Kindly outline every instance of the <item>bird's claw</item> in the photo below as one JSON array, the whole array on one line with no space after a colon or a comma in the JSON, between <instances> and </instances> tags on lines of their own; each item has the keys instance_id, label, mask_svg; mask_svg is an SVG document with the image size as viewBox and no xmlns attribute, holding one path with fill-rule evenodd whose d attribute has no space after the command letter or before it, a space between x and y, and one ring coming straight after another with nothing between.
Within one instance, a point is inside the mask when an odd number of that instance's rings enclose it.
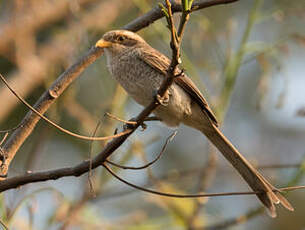
<instances>
[{"instance_id":1,"label":"bird's claw","mask_svg":"<svg viewBox=\"0 0 305 230\"><path fill-rule=\"evenodd\" d=\"M158 94L156 94L156 97L155 97L157 101L160 105L167 106L169 102L169 97L165 95L164 97L163 95L163 97Z\"/></svg>"},{"instance_id":2,"label":"bird's claw","mask_svg":"<svg viewBox=\"0 0 305 230\"><path fill-rule=\"evenodd\" d=\"M181 71L176 75L174 76L177 77L184 77L185 75L185 69L183 69L185 68L181 69Z\"/></svg>"}]
</instances>

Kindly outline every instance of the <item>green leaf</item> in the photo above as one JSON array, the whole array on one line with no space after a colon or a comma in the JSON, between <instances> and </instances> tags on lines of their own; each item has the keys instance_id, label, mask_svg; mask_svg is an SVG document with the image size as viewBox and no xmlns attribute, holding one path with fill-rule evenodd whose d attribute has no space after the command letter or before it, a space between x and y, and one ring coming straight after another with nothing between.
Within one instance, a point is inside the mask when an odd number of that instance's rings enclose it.
<instances>
[{"instance_id":1,"label":"green leaf","mask_svg":"<svg viewBox=\"0 0 305 230\"><path fill-rule=\"evenodd\" d=\"M189 10L193 9L192 8L192 5L194 0L189 0L188 9Z\"/></svg>"},{"instance_id":2,"label":"green leaf","mask_svg":"<svg viewBox=\"0 0 305 230\"><path fill-rule=\"evenodd\" d=\"M169 18L169 15L166 8L162 3L158 3L159 6L161 10L167 19Z\"/></svg>"},{"instance_id":3,"label":"green leaf","mask_svg":"<svg viewBox=\"0 0 305 230\"><path fill-rule=\"evenodd\" d=\"M189 9L189 1L187 0L181 0L182 4L182 8L184 12L188 11Z\"/></svg>"}]
</instances>

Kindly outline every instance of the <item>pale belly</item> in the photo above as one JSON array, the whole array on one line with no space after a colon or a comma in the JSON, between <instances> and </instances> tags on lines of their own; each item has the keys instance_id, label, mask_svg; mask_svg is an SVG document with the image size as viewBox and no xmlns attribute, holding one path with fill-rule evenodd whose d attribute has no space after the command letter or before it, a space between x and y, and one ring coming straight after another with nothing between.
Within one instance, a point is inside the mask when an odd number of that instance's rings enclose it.
<instances>
[{"instance_id":1,"label":"pale belly","mask_svg":"<svg viewBox=\"0 0 305 230\"><path fill-rule=\"evenodd\" d=\"M111 67L109 69L113 76L122 86L133 99L138 103L144 106L146 106L150 104L154 98L161 84L164 79L164 76L143 62L133 62L138 64L136 65L129 61L131 59L125 60L124 59L119 61L120 65L108 65ZM165 123L170 126L177 126L187 118L191 115L191 99L187 93L179 86L174 83L169 89L169 101L166 106L160 105L153 113L161 119Z\"/></svg>"}]
</instances>

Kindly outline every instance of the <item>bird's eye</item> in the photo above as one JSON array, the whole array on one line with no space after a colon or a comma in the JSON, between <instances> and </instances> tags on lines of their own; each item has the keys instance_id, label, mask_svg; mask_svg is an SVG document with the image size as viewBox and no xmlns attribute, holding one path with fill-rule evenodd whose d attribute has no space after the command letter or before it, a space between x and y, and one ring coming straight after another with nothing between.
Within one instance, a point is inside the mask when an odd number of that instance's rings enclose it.
<instances>
[{"instance_id":1,"label":"bird's eye","mask_svg":"<svg viewBox=\"0 0 305 230\"><path fill-rule=\"evenodd\" d=\"M120 36L116 39L121 42L125 40L126 39L122 36Z\"/></svg>"}]
</instances>

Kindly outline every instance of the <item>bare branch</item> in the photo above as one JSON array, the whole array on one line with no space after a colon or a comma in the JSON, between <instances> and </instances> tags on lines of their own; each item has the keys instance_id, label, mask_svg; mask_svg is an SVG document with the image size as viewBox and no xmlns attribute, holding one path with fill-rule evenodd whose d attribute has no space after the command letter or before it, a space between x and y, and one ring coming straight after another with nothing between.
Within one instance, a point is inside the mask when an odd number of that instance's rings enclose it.
<instances>
[{"instance_id":1,"label":"bare branch","mask_svg":"<svg viewBox=\"0 0 305 230\"><path fill-rule=\"evenodd\" d=\"M174 131L166 140L166 141L161 150L155 159L142 166L134 167L130 166L126 166L120 165L116 163L112 162L108 160L105 161L105 162L117 167L121 168L122 169L139 170L145 169L146 168L150 166L156 162L156 161L160 159L160 158L164 152L168 144L173 140L177 133L177 131Z\"/></svg>"},{"instance_id":2,"label":"bare branch","mask_svg":"<svg viewBox=\"0 0 305 230\"><path fill-rule=\"evenodd\" d=\"M157 195L175 198L190 198L209 197L230 196L248 195L252 195L262 193L262 191L258 191L240 192L234 192L214 193L193 194L179 194L167 193L149 189L131 183L115 174L108 166L103 163L102 165L103 165L110 174L120 181L129 186L142 191ZM292 186L290 187L285 187L272 190L275 192L284 192L305 189L305 186Z\"/></svg>"},{"instance_id":3,"label":"bare branch","mask_svg":"<svg viewBox=\"0 0 305 230\"><path fill-rule=\"evenodd\" d=\"M107 116L115 120L122 122L126 124L134 125L137 123L134 121L128 121L120 118L114 115L107 112L106 111L105 116Z\"/></svg>"},{"instance_id":4,"label":"bare branch","mask_svg":"<svg viewBox=\"0 0 305 230\"><path fill-rule=\"evenodd\" d=\"M22 123L19 124L15 127L8 129L4 130L0 130L0 133L8 133L12 132L22 126Z\"/></svg>"},{"instance_id":5,"label":"bare branch","mask_svg":"<svg viewBox=\"0 0 305 230\"><path fill-rule=\"evenodd\" d=\"M9 133L10 132L6 132L1 141L0 142L0 147L6 139ZM1 146L0 149L2 152Z\"/></svg>"},{"instance_id":6,"label":"bare branch","mask_svg":"<svg viewBox=\"0 0 305 230\"><path fill-rule=\"evenodd\" d=\"M145 14L137 18L123 27L123 29L129 30L135 32L140 30L148 26L154 22L164 17L164 15L162 11L159 6L157 6ZM200 0L195 2L194 2L192 6L192 11L196 11L202 9L214 6L219 5L227 4L239 1L240 0ZM172 4L172 11L173 13L182 12L182 9L181 4L175 1L172 1L171 6Z\"/></svg>"},{"instance_id":7,"label":"bare branch","mask_svg":"<svg viewBox=\"0 0 305 230\"><path fill-rule=\"evenodd\" d=\"M103 52L102 50L92 47L88 53L81 58L73 65L64 72L51 86L40 98L33 107L40 113L43 114L55 101L64 91L71 83L76 78L85 70L85 68L95 61ZM0 175L7 175L8 166L18 150L25 140L30 134L36 125L40 118L30 110L24 118L22 122L23 126L19 127L10 137L3 147L4 152L6 161L2 163L0 171Z\"/></svg>"},{"instance_id":8,"label":"bare branch","mask_svg":"<svg viewBox=\"0 0 305 230\"><path fill-rule=\"evenodd\" d=\"M199 174L206 168L192 168L194 169L190 169L179 171L174 173L174 175L170 172L163 175L158 178L157 180L163 180L170 181L170 180L179 178L179 179L190 176L193 176L194 173ZM273 165L277 167L271 167L271 168L267 165L260 167L261 166L257 167L264 170L266 166L266 169L284 169L294 168L298 168L302 166L301 164L285 164L281 165L279 164L277 165ZM123 190L125 191L115 192L111 192L111 194L104 195L101 199L105 199L123 196L137 191L138 190ZM140 185L143 187L149 187L153 185L149 182L147 182ZM231 170L224 169L221 168L222 173L229 173L234 172L230 169ZM201 177L197 175L196 175L196 177Z\"/></svg>"}]
</instances>

